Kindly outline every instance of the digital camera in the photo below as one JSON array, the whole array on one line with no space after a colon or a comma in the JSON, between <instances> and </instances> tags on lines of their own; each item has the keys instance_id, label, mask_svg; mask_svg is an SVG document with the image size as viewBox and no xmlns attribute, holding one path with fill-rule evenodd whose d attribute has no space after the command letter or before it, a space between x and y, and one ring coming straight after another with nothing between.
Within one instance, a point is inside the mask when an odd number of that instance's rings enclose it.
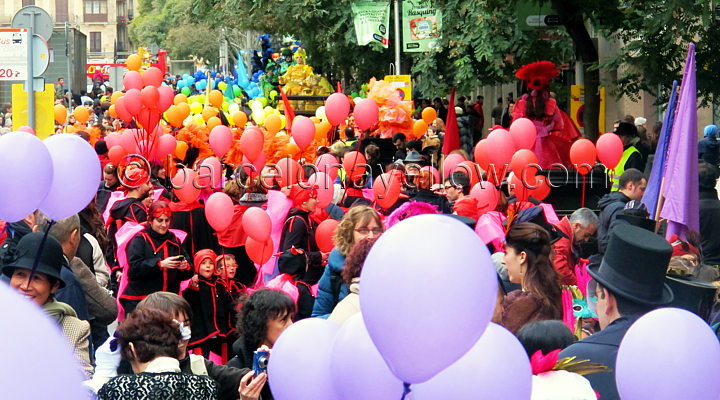
<instances>
[{"instance_id":1,"label":"digital camera","mask_svg":"<svg viewBox=\"0 0 720 400\"><path fill-rule=\"evenodd\" d=\"M269 352L260 350L254 352L253 362L253 366L254 376L257 377L260 373L267 372L267 367L269 356Z\"/></svg>"}]
</instances>

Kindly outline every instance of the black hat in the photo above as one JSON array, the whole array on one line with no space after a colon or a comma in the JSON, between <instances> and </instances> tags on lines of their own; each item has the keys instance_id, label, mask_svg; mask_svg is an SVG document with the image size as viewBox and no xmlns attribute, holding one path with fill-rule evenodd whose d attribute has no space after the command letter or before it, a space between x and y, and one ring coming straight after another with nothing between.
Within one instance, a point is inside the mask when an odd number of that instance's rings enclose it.
<instances>
[{"instance_id":1,"label":"black hat","mask_svg":"<svg viewBox=\"0 0 720 400\"><path fill-rule=\"evenodd\" d=\"M547 221L543 208L540 206L534 206L520 211L515 219L512 223L528 222L536 224L540 226L550 234L550 240L551 244L563 238L568 238L568 236L555 226Z\"/></svg>"},{"instance_id":2,"label":"black hat","mask_svg":"<svg viewBox=\"0 0 720 400\"><path fill-rule=\"evenodd\" d=\"M293 246L293 247L279 254L278 261L278 271L281 273L285 273L291 276L303 277L308 265L308 259L303 249L298 249Z\"/></svg>"},{"instance_id":3,"label":"black hat","mask_svg":"<svg viewBox=\"0 0 720 400\"><path fill-rule=\"evenodd\" d=\"M48 235L45 240L42 250L38 256L38 252L45 233L41 232L33 232L22 237L13 251L12 258L3 266L2 273L10 278L16 268L32 270L37 255L39 259L36 271L42 273L59 280L61 288L65 286L65 282L61 279L61 270L63 266L68 266L63 250L59 242L54 238Z\"/></svg>"},{"instance_id":4,"label":"black hat","mask_svg":"<svg viewBox=\"0 0 720 400\"><path fill-rule=\"evenodd\" d=\"M638 227L630 225L621 225L616 227L611 231L608 246L601 263L587 267L589 274L604 287L616 295L640 304L659 306L665 305L673 301L674 296L672 290L665 282L665 276L672 252L672 246L660 236Z\"/></svg>"}]
</instances>

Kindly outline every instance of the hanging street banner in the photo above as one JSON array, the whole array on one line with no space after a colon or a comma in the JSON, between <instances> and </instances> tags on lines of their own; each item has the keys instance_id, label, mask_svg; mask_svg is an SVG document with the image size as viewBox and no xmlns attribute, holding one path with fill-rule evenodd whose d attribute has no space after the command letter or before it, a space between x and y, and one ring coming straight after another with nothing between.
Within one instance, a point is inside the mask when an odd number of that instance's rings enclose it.
<instances>
[{"instance_id":1,"label":"hanging street banner","mask_svg":"<svg viewBox=\"0 0 720 400\"><path fill-rule=\"evenodd\" d=\"M390 1L372 1L362 0L360 1L355 1L352 6L353 17L357 40L359 45L366 45L373 42L377 42L387 49L389 41L388 35L389 31Z\"/></svg>"},{"instance_id":2,"label":"hanging street banner","mask_svg":"<svg viewBox=\"0 0 720 400\"><path fill-rule=\"evenodd\" d=\"M440 38L440 34L442 27L442 15L440 10L435 7L433 1L429 0L403 0L402 4L403 48L405 52L426 52L436 47Z\"/></svg>"}]
</instances>

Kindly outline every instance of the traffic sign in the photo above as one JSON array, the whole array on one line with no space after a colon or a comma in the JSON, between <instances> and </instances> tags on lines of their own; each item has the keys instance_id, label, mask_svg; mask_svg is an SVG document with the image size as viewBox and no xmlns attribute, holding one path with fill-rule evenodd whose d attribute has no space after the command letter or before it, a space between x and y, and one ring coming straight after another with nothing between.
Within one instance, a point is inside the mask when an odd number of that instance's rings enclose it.
<instances>
[{"instance_id":1,"label":"traffic sign","mask_svg":"<svg viewBox=\"0 0 720 400\"><path fill-rule=\"evenodd\" d=\"M50 54L49 53L49 47L47 43L44 38L38 35L33 35L33 76L38 77L45 73L49 65Z\"/></svg>"},{"instance_id":2,"label":"traffic sign","mask_svg":"<svg viewBox=\"0 0 720 400\"><path fill-rule=\"evenodd\" d=\"M0 81L21 81L27 79L28 72L27 39L28 41L27 29L0 29Z\"/></svg>"},{"instance_id":3,"label":"traffic sign","mask_svg":"<svg viewBox=\"0 0 720 400\"><path fill-rule=\"evenodd\" d=\"M44 39L49 40L53 32L53 22L49 14L42 8L35 6L26 6L22 8L13 16L12 23L12 28L33 28L33 33L42 36Z\"/></svg>"}]
</instances>

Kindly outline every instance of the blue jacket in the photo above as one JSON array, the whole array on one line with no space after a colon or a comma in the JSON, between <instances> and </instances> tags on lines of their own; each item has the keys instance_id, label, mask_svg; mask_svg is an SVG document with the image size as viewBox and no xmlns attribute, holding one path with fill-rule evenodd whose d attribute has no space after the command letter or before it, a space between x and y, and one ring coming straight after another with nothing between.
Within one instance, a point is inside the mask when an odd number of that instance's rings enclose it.
<instances>
[{"instance_id":1,"label":"blue jacket","mask_svg":"<svg viewBox=\"0 0 720 400\"><path fill-rule=\"evenodd\" d=\"M71 269L65 266L61 267L61 279L65 282L66 286L60 289L58 289L55 295L55 299L71 306L75 311L78 318L85 321L89 321L90 319L87 302L84 289L79 281Z\"/></svg>"},{"instance_id":2,"label":"blue jacket","mask_svg":"<svg viewBox=\"0 0 720 400\"><path fill-rule=\"evenodd\" d=\"M592 386L600 395L600 399L605 400L620 400L615 380L615 372L616 360L619 346L625 334L630 327L641 315L634 315L632 316L624 316L614 321L601 331L571 345L559 353L559 359L576 356L578 360L588 359L592 362L601 363L613 371L609 372L590 374L583 376L589 380Z\"/></svg>"},{"instance_id":3,"label":"blue jacket","mask_svg":"<svg viewBox=\"0 0 720 400\"><path fill-rule=\"evenodd\" d=\"M337 303L335 303L332 291L331 276L331 271L340 274L345 265L345 257L335 247L328 256L328 261L323 274L319 281L318 287L318 291L312 313L312 317L318 317L327 319ZM343 282L340 287L338 302L347 296L349 289L347 285Z\"/></svg>"}]
</instances>

